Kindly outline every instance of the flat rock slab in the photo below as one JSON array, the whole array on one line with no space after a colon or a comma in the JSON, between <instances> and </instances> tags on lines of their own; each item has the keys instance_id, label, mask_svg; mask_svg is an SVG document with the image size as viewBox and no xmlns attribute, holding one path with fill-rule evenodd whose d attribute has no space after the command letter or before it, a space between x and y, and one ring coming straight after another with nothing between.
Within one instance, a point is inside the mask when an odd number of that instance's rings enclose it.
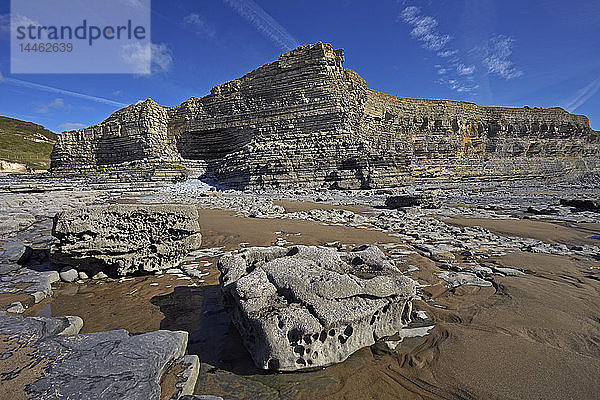
<instances>
[{"instance_id":1,"label":"flat rock slab","mask_svg":"<svg viewBox=\"0 0 600 400\"><path fill-rule=\"evenodd\" d=\"M13 301L10 299L19 299L22 303L24 298L29 298L28 304L23 304L26 306L39 302L48 296L52 295L52 289L51 284L59 280L59 273L55 271L38 271L27 268L17 264L0 264L0 309L7 309L7 306Z\"/></svg>"},{"instance_id":2,"label":"flat rock slab","mask_svg":"<svg viewBox=\"0 0 600 400\"><path fill-rule=\"evenodd\" d=\"M191 393L196 380L199 362L197 356L184 356L188 337L187 332L158 331L149 333L133 335L124 330L82 334L76 334L82 326L79 318L26 318L18 316L0 316L1 355L0 360L0 393L11 384L25 383L21 387L30 399L159 399L161 394L160 381L163 374L171 365L182 364L187 381L178 385L179 389L173 392L175 398ZM23 378L24 373L28 375L28 379Z\"/></svg>"},{"instance_id":3,"label":"flat rock slab","mask_svg":"<svg viewBox=\"0 0 600 400\"><path fill-rule=\"evenodd\" d=\"M395 334L410 322L412 305L411 300L415 296L416 282L405 276L387 260L379 248L372 246L362 246L350 252L339 252L323 247L295 246L289 248L277 247L247 249L238 253L221 257L218 266L221 272L220 283L226 297L232 304L232 317L256 365L260 368L279 371L289 371L326 366L343 361L360 348L374 344L377 339Z\"/></svg>"},{"instance_id":4,"label":"flat rock slab","mask_svg":"<svg viewBox=\"0 0 600 400\"><path fill-rule=\"evenodd\" d=\"M201 237L197 209L193 206L173 204L147 205L138 204L111 204L76 209L60 213L54 218L53 233L61 242L52 246L51 259L54 263L69 265L92 276L101 271L113 276L122 276L136 272L152 272L171 268L180 264L188 253L199 248L201 244Z\"/></svg>"}]
</instances>

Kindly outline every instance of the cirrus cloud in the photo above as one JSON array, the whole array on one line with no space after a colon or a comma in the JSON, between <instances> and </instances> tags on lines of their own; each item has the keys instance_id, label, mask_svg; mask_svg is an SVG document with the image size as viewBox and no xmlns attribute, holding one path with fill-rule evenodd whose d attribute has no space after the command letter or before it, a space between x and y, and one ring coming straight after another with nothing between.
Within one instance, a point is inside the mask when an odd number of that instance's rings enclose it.
<instances>
[{"instance_id":1,"label":"cirrus cloud","mask_svg":"<svg viewBox=\"0 0 600 400\"><path fill-rule=\"evenodd\" d=\"M520 77L524 74L516 65L511 58L515 41L511 37L503 35L494 35L485 43L473 49L458 49L453 43L453 36L440 30L438 20L433 16L425 15L419 7L413 5L404 8L397 18L408 25L411 29L409 33L410 37L418 41L423 48L436 53L439 58L434 67L439 77L435 81L458 92L473 92L479 87L474 78L477 70L489 75L495 75L504 79L508 80Z\"/></svg>"}]
</instances>

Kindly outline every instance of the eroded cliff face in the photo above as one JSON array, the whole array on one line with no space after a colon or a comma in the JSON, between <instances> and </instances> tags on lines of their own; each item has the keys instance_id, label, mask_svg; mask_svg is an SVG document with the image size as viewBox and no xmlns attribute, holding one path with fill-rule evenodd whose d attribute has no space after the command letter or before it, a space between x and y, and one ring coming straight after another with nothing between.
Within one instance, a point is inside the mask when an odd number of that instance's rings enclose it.
<instances>
[{"instance_id":1,"label":"eroded cliff face","mask_svg":"<svg viewBox=\"0 0 600 400\"><path fill-rule=\"evenodd\" d=\"M125 179L178 178L186 166L205 177L233 187L319 187L364 188L396 185L415 178L477 178L496 179L558 176L582 167L595 169L599 166L600 134L590 129L587 118L570 114L559 108L548 109L481 107L470 103L441 100L420 100L394 97L368 89L365 81L353 71L343 68L343 50L335 50L327 44L304 45L280 56L278 61L264 65L240 78L215 87L208 96L190 99L175 107L162 107L150 100L117 111L101 124L60 135L52 154L52 171L56 173L71 171L115 171L111 175Z\"/></svg>"}]
</instances>

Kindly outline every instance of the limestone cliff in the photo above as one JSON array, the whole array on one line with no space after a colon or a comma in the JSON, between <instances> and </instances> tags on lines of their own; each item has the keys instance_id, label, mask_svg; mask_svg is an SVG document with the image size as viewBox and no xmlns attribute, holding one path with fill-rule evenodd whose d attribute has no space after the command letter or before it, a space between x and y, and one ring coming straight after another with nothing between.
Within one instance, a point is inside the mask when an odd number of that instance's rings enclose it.
<instances>
[{"instance_id":1,"label":"limestone cliff","mask_svg":"<svg viewBox=\"0 0 600 400\"><path fill-rule=\"evenodd\" d=\"M201 98L192 98L175 107L162 107L150 100L117 111L101 124L60 135L51 157L52 172L109 170L122 179L180 177L183 173L183 167L232 187L289 187L294 186L360 188L391 186L416 178L459 178L512 179L554 177L582 168L595 169L599 166L600 134L590 129L587 117L571 114L561 109L482 107L465 102L400 98L383 94L368 88L365 81L353 71L343 68L344 54L327 44L319 43L300 47L238 79L214 87L209 95Z\"/></svg>"}]
</instances>

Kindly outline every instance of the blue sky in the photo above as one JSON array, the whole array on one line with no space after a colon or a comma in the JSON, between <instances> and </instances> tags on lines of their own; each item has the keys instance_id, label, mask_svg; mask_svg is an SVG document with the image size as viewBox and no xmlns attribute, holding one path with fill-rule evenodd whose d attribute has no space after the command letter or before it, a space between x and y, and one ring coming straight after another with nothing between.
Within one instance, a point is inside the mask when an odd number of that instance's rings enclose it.
<instances>
[{"instance_id":1,"label":"blue sky","mask_svg":"<svg viewBox=\"0 0 600 400\"><path fill-rule=\"evenodd\" d=\"M101 74L10 74L8 22L10 1L0 0L0 114L39 123L55 131L86 126L100 122L121 106L151 97L161 105L174 106L190 97L207 95L213 86L241 76L259 66L277 59L278 55L301 44L323 41L345 50L346 58L345 67L357 71L373 89L398 96L421 98L439 98L470 101L482 105L562 107L574 113L588 116L594 129L600 130L600 2L592 0L543 0L535 1L497 0L423 0L377 1L325 0L292 2L277 0L234 0L152 1L153 72L149 75Z\"/></svg>"}]
</instances>

